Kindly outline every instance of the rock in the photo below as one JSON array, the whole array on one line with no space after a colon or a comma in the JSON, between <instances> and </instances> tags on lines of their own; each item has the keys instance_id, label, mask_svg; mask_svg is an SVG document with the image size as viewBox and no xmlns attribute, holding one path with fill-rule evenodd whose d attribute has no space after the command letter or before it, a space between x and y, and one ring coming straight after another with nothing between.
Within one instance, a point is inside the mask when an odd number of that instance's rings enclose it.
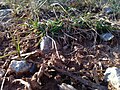
<instances>
[{"instance_id":1,"label":"rock","mask_svg":"<svg viewBox=\"0 0 120 90\"><path fill-rule=\"evenodd\" d=\"M34 73L36 68L36 66L34 64L30 63L26 62L28 61L22 60L20 61L12 60L9 66L9 71L11 72L15 72L18 76L19 74L22 75L26 73Z\"/></svg>"},{"instance_id":2,"label":"rock","mask_svg":"<svg viewBox=\"0 0 120 90\"><path fill-rule=\"evenodd\" d=\"M103 41L108 41L114 38L114 35L110 33L104 33L100 35L101 39L105 40Z\"/></svg>"},{"instance_id":3,"label":"rock","mask_svg":"<svg viewBox=\"0 0 120 90\"><path fill-rule=\"evenodd\" d=\"M0 12L0 21L4 22L8 21L11 17L12 9L1 9Z\"/></svg>"},{"instance_id":4,"label":"rock","mask_svg":"<svg viewBox=\"0 0 120 90\"><path fill-rule=\"evenodd\" d=\"M1 9L0 12L0 31L5 31L7 27L9 27L12 23L12 19L13 21L12 16L11 12L12 14L12 9Z\"/></svg>"},{"instance_id":5,"label":"rock","mask_svg":"<svg viewBox=\"0 0 120 90\"><path fill-rule=\"evenodd\" d=\"M3 16L9 15L12 11L12 9L1 9L0 12L0 17Z\"/></svg>"},{"instance_id":6,"label":"rock","mask_svg":"<svg viewBox=\"0 0 120 90\"><path fill-rule=\"evenodd\" d=\"M45 53L49 53L52 48L52 41L49 37L45 36L42 38L42 40L40 44L40 50L44 52Z\"/></svg>"},{"instance_id":7,"label":"rock","mask_svg":"<svg viewBox=\"0 0 120 90\"><path fill-rule=\"evenodd\" d=\"M107 6L103 8L103 12L106 14L112 14L113 13L112 8L111 8Z\"/></svg>"},{"instance_id":8,"label":"rock","mask_svg":"<svg viewBox=\"0 0 120 90\"><path fill-rule=\"evenodd\" d=\"M62 90L78 90L76 89L72 86L68 84L64 83L63 82L60 86L59 84L59 89Z\"/></svg>"},{"instance_id":9,"label":"rock","mask_svg":"<svg viewBox=\"0 0 120 90\"><path fill-rule=\"evenodd\" d=\"M5 70L1 68L0 69L0 78L3 77L4 73L5 75Z\"/></svg>"},{"instance_id":10,"label":"rock","mask_svg":"<svg viewBox=\"0 0 120 90\"><path fill-rule=\"evenodd\" d=\"M114 67L110 67L108 68L107 68L104 74L104 79L106 82L110 82L112 86L118 90L120 90L120 68Z\"/></svg>"}]
</instances>

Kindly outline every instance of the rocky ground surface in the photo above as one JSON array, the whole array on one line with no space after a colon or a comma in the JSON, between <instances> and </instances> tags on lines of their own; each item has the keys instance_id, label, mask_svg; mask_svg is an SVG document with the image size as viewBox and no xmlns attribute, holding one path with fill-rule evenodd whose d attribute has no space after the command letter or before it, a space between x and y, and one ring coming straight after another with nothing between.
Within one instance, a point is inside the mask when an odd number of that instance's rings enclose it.
<instances>
[{"instance_id":1,"label":"rocky ground surface","mask_svg":"<svg viewBox=\"0 0 120 90\"><path fill-rule=\"evenodd\" d=\"M77 3L69 2L66 4L61 4L65 9L66 5L74 7L68 10L69 15L64 15L68 12L64 12L60 10L55 12L49 9L41 9L39 15L40 21L36 22L44 27L35 28L38 27L35 22L31 24L30 21L30 11L28 7L24 10L18 13L11 9L9 5L0 4L0 82L1 90L96 90L94 89L101 90L119 90L120 88L120 45L120 13L116 13L114 16L111 7L100 8L102 7L91 7L92 16L86 17L89 22L89 20L93 21L97 19L100 21L96 30L87 23L84 18L78 16L80 15L88 9L87 13L89 13L89 10L87 6L82 6L77 9ZM106 21L101 24L101 20ZM103 32L99 31L102 27ZM48 25L46 29L44 25ZM108 23L107 26L104 23ZM81 21L76 20L82 20L82 24ZM79 19L74 18L78 17ZM60 18L60 20L56 19Z\"/></svg>"}]
</instances>

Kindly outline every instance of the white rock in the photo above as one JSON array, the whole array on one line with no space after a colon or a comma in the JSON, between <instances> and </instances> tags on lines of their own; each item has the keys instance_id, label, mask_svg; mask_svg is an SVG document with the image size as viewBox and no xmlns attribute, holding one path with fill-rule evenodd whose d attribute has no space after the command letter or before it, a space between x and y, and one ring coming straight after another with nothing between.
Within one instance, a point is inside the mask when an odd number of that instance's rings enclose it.
<instances>
[{"instance_id":1,"label":"white rock","mask_svg":"<svg viewBox=\"0 0 120 90\"><path fill-rule=\"evenodd\" d=\"M72 86L68 84L64 83L60 84L62 85L59 85L60 90L78 90L76 89Z\"/></svg>"},{"instance_id":2,"label":"white rock","mask_svg":"<svg viewBox=\"0 0 120 90\"><path fill-rule=\"evenodd\" d=\"M113 87L114 87L118 90L120 90L120 68L114 67L110 67L108 68L107 68L104 74L104 80L111 83Z\"/></svg>"},{"instance_id":3,"label":"white rock","mask_svg":"<svg viewBox=\"0 0 120 90\"><path fill-rule=\"evenodd\" d=\"M52 48L52 41L49 37L45 36L42 38L41 44L40 42L40 47L41 51L45 52L46 53L50 52L50 51Z\"/></svg>"}]
</instances>

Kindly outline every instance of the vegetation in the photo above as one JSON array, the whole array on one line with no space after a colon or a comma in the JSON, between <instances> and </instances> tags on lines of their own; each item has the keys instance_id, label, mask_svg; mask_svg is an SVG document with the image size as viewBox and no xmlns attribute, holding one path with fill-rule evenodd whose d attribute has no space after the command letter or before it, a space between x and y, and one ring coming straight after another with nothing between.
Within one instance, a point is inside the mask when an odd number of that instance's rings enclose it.
<instances>
[{"instance_id":1,"label":"vegetation","mask_svg":"<svg viewBox=\"0 0 120 90\"><path fill-rule=\"evenodd\" d=\"M0 59L4 61L8 58L10 62L13 59L20 60L24 59L29 62L33 63L37 66L36 73L30 73L30 79L26 80L26 82L29 81L33 90L37 88L39 90L50 90L44 88L49 86L44 86L44 82L46 84L45 80L41 80L41 84L39 86L40 80L38 79L45 79L46 77L48 82L54 80L55 85L65 83L69 84L80 90L81 86L83 88L92 90L98 88L102 89L102 88L106 89L106 82L104 82L103 77L106 68L112 66L116 66L120 64L116 61L111 61L108 59L113 58L115 59L120 57L115 55L116 51L113 50L113 47L116 47L120 43L117 38L120 38L118 33L120 29L120 0L4 0L5 3L4 7L9 6L6 8L12 9L12 16L10 20L10 25L5 25L8 26L4 28L7 30L3 32L7 33L4 41L1 45L3 53L0 57ZM44 37L49 38L52 42L52 47L50 50L49 54L42 51L37 51L40 50L40 44ZM102 36L107 33L111 33L104 38L111 38L109 39L105 41ZM36 87L32 87L33 83L35 83ZM14 78L16 78L18 74L15 74ZM93 85L84 84L86 83L90 83ZM107 58L106 62L102 60ZM112 36L109 35L114 35L114 39ZM49 47L49 41L47 46ZM8 45L4 44L8 42ZM53 90L58 90L56 89L50 89ZM80 76L81 78L76 77ZM52 87L56 88L53 85ZM80 81L77 83L76 81ZM10 76L10 74L7 75ZM27 78L29 77L24 77Z\"/></svg>"}]
</instances>

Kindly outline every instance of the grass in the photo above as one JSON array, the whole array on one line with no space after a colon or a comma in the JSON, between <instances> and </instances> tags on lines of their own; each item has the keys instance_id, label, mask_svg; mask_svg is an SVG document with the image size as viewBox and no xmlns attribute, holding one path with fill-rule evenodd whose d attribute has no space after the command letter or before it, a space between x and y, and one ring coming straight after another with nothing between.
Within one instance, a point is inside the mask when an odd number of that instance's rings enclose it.
<instances>
[{"instance_id":1,"label":"grass","mask_svg":"<svg viewBox=\"0 0 120 90\"><path fill-rule=\"evenodd\" d=\"M120 1L118 0L109 0L109 3L111 7L112 8L114 13L120 13Z\"/></svg>"},{"instance_id":2,"label":"grass","mask_svg":"<svg viewBox=\"0 0 120 90\"><path fill-rule=\"evenodd\" d=\"M83 30L86 29L91 29L100 34L104 33L108 31L117 30L115 29L120 29L112 26L111 23L107 23L108 18L103 18L103 20L98 20L101 18L96 16L97 14L98 16L103 12L101 11L97 13L92 12L92 8L93 9L97 7L101 8L105 6L106 5L111 7L113 11L114 16L115 15L119 13L120 13L120 5L119 0L108 0L108 2L104 4L103 5L103 0L76 0L72 1L64 0L27 0L5 0L6 4L10 6L10 8L12 8L15 14L16 14L20 17L17 18L24 21L22 22L26 22L27 27L38 35L42 36L41 37L40 39L47 33L53 35L53 37L56 33L58 36L61 32L63 35L62 31L71 33L74 32L74 28ZM49 14L48 11L53 11L54 16L55 14L54 20L53 18L45 19L41 19L39 14L44 12L40 9L44 9L45 14L46 13ZM21 57L20 54L20 49L19 38L21 37L17 37L17 42L16 40L14 36L15 35L12 35L12 39L19 57ZM61 15L59 16L55 13L59 12ZM25 13L27 17L25 19L24 15ZM78 13L76 14L72 14L73 13ZM20 16L18 15L21 14ZM72 9L72 13L71 12Z\"/></svg>"},{"instance_id":3,"label":"grass","mask_svg":"<svg viewBox=\"0 0 120 90\"><path fill-rule=\"evenodd\" d=\"M43 53L41 51L37 51L39 52L27 57L31 64L35 61L35 65L36 63L39 69L40 64L41 65L42 65L44 69L44 64L49 66L45 67L45 68L49 68L50 65L55 66L59 65L60 67L69 71L75 72L79 70L81 72L79 72L75 74L80 74L80 76L84 74L88 76L89 74L90 76L90 81L100 84L103 79L100 79L100 83L98 82L99 80L98 70L101 69L101 76L103 73L102 67L101 65L103 64L104 69L107 68L104 64L100 62L98 63L96 62L100 60L101 56L106 58L105 59L109 57L109 53L107 56L105 52L108 52L112 54L111 51L108 46L104 53L102 52L105 51L100 49L104 49L104 44L102 47L101 45L97 46L96 43L97 42L99 43L100 40L97 41L97 37L102 34L109 32L111 32L114 30L120 30L120 26L118 27L112 26L113 22L111 21L116 21L107 17L111 16L109 15L114 15L114 16L119 13L120 13L120 6L117 0L108 0L107 4L102 4L104 0L55 0L57 1L51 0L6 0L6 4L10 5L10 8L12 8L14 12L13 17L13 21L15 18L14 25L11 29L10 27L11 33L10 32L11 39L10 37L11 41L9 45L13 44L13 50L15 47L15 51L2 56L0 56L0 59L7 57L11 55L16 54L18 55L20 60L21 60L22 56L20 52L21 50L24 53L39 49L41 47L38 47L41 41L42 37L46 36L51 39L53 43L55 48L56 54L59 57L55 59L54 52L52 53L52 57L49 58L49 55L42 56ZM105 6L108 5L113 11L113 13L109 14L104 14L102 10L104 10L104 6ZM63 52L60 52L60 57L57 46L58 44L62 50L63 48ZM71 63L75 64L75 66L81 66L78 69L73 65L71 69ZM22 32L23 37L19 35L19 32ZM22 49L21 45L20 41L22 41L23 47ZM87 74L81 71L87 70ZM25 46L26 51L23 51L23 50ZM85 48L88 44L88 48L90 49ZM65 59L64 56L64 49L65 51ZM110 43L105 43L106 45L105 46L109 44ZM68 63L65 63L67 59ZM3 87L3 83L1 87L2 89ZM105 54L105 55L102 56L102 54ZM40 60L40 63L37 62ZM41 64L43 61L43 65ZM67 66L63 67L67 64ZM70 64L70 68L69 66L68 64ZM92 71L91 73L91 69L92 67ZM40 70L38 71L41 71L41 67ZM52 14L51 16L49 15ZM27 28L22 28L25 27ZM31 33L26 33L29 32ZM35 40L34 38L35 35ZM53 51L55 50L50 50ZM101 55L100 57L98 56ZM87 64L86 62L87 59ZM6 78L6 73L5 76Z\"/></svg>"}]
</instances>

